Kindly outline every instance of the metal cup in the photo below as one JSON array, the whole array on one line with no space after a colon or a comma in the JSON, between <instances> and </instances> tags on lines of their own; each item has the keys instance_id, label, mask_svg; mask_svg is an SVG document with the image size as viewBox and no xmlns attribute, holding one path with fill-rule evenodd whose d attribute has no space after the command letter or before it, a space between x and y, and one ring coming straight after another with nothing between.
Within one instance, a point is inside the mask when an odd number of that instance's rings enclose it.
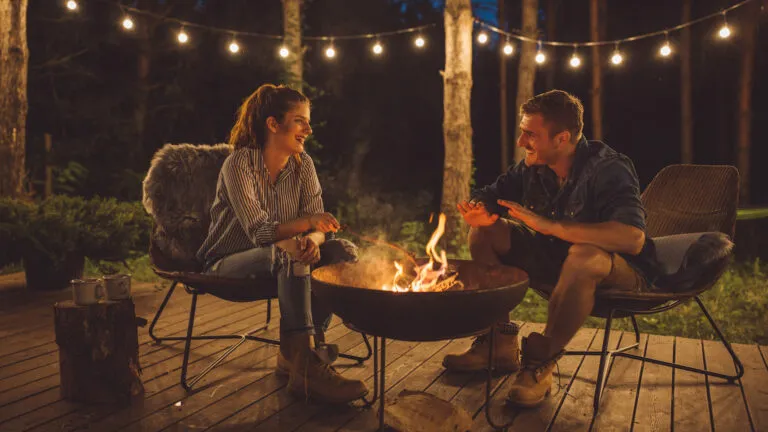
<instances>
[{"instance_id":1,"label":"metal cup","mask_svg":"<svg viewBox=\"0 0 768 432\"><path fill-rule=\"evenodd\" d=\"M105 288L105 296L107 300L115 300L126 299L130 297L131 287L131 274L116 274L114 275L105 275L103 276Z\"/></svg>"},{"instance_id":2,"label":"metal cup","mask_svg":"<svg viewBox=\"0 0 768 432\"><path fill-rule=\"evenodd\" d=\"M73 296L73 301L78 305L85 305L94 304L104 297L104 286L101 279L91 278L85 279L76 279L71 281Z\"/></svg>"}]
</instances>

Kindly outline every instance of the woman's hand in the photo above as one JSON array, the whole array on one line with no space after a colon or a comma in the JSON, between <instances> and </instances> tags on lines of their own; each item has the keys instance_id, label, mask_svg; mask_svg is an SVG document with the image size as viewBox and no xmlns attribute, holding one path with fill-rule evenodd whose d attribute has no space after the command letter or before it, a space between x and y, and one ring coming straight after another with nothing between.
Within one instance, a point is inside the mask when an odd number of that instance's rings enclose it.
<instances>
[{"instance_id":1,"label":"woman's hand","mask_svg":"<svg viewBox=\"0 0 768 432\"><path fill-rule=\"evenodd\" d=\"M320 259L320 248L310 236L304 236L299 239L299 249L296 254L295 259L303 263L308 264L313 264L317 263Z\"/></svg>"},{"instance_id":2,"label":"woman's hand","mask_svg":"<svg viewBox=\"0 0 768 432\"><path fill-rule=\"evenodd\" d=\"M309 216L309 223L312 230L318 231L323 233L332 232L336 232L340 229L340 225L333 215L329 213L320 213Z\"/></svg>"}]
</instances>

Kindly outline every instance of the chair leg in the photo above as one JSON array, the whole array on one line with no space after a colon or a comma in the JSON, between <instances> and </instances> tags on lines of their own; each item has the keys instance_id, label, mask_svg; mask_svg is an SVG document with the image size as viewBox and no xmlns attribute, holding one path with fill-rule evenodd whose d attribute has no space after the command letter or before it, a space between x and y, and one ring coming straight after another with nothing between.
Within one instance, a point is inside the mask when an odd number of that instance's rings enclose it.
<instances>
[{"instance_id":1,"label":"chair leg","mask_svg":"<svg viewBox=\"0 0 768 432\"><path fill-rule=\"evenodd\" d=\"M638 324L634 315L630 315L631 320L635 333L636 341L639 345L640 339L640 334Z\"/></svg>"},{"instance_id":2,"label":"chair leg","mask_svg":"<svg viewBox=\"0 0 768 432\"><path fill-rule=\"evenodd\" d=\"M737 373L735 376L725 376L725 378L729 383L733 383L744 375L744 367L740 360L732 348L730 344L721 331L698 296L696 296L695 299L701 310L715 331L728 352L731 356Z\"/></svg>"},{"instance_id":3,"label":"chair leg","mask_svg":"<svg viewBox=\"0 0 768 432\"><path fill-rule=\"evenodd\" d=\"M185 340L185 344L181 374L181 386L187 391L191 391L191 386L189 386L186 379L190 352L191 348L192 335L198 294L193 293L188 324L187 333Z\"/></svg>"},{"instance_id":4,"label":"chair leg","mask_svg":"<svg viewBox=\"0 0 768 432\"><path fill-rule=\"evenodd\" d=\"M177 281L174 281L171 286L169 290L160 307L156 313L150 325L148 332L150 337L157 343L167 339L155 336L154 332L154 328L156 325L170 298L174 291L178 283Z\"/></svg>"},{"instance_id":5,"label":"chair leg","mask_svg":"<svg viewBox=\"0 0 768 432\"><path fill-rule=\"evenodd\" d=\"M613 310L611 310L607 316L602 347L600 354L600 360L593 402L593 417L596 417L598 412L601 398L604 387L607 380L607 372L613 357L611 352L608 349L608 345L610 337Z\"/></svg>"}]
</instances>

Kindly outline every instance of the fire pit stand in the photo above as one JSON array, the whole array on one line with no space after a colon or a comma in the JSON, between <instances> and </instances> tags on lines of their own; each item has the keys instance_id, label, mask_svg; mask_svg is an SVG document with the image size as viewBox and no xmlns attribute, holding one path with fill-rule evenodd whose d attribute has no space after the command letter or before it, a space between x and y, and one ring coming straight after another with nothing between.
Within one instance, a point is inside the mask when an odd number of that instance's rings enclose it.
<instances>
[{"instance_id":1,"label":"fire pit stand","mask_svg":"<svg viewBox=\"0 0 768 432\"><path fill-rule=\"evenodd\" d=\"M386 338L374 335L368 335L373 337L373 397L369 400L365 398L362 399L365 405L372 408L378 400L378 414L379 424L378 431L385 431L384 394L386 390L385 376L386 370ZM487 369L486 388L486 398L484 404L484 410L486 419L489 425L497 430L504 430L511 426L513 422L509 422L505 424L498 424L492 419L490 411L492 399L492 388L493 354L495 347L494 335L489 328L484 332L480 332L487 334L489 338L489 368ZM355 331L360 331L349 323L345 323L346 326ZM381 349L379 349L379 340L381 344Z\"/></svg>"}]
</instances>

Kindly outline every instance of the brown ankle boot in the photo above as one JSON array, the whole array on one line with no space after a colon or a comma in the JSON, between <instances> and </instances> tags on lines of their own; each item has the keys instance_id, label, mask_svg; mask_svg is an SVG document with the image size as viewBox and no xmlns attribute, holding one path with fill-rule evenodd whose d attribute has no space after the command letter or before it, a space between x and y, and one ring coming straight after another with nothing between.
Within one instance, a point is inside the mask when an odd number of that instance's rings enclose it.
<instances>
[{"instance_id":1,"label":"brown ankle boot","mask_svg":"<svg viewBox=\"0 0 768 432\"><path fill-rule=\"evenodd\" d=\"M495 370L502 372L516 372L520 367L520 353L518 339L518 326L512 322L494 325L495 352L494 363ZM452 354L446 355L443 361L443 366L450 371L461 372L470 372L486 370L488 361L488 339L486 334L476 338L469 350L461 354Z\"/></svg>"},{"instance_id":2,"label":"brown ankle boot","mask_svg":"<svg viewBox=\"0 0 768 432\"><path fill-rule=\"evenodd\" d=\"M549 356L549 342L548 338L538 333L532 333L522 340L522 368L516 377L508 395L508 400L511 404L522 407L534 407L543 402L550 393L554 369L557 361L563 355L563 351L553 356Z\"/></svg>"},{"instance_id":3,"label":"brown ankle boot","mask_svg":"<svg viewBox=\"0 0 768 432\"><path fill-rule=\"evenodd\" d=\"M324 363L331 365L338 357L339 352L338 345L334 344L327 344L325 341L325 336L322 330L316 329L315 332L314 338L310 338L310 341L314 340L314 349L317 354ZM288 376L290 364L289 363L283 349L283 345L281 342L281 350L277 360L276 374L280 376ZM284 336L281 332L281 341Z\"/></svg>"},{"instance_id":4,"label":"brown ankle boot","mask_svg":"<svg viewBox=\"0 0 768 432\"><path fill-rule=\"evenodd\" d=\"M288 370L288 388L291 393L304 398L312 398L319 401L333 403L346 403L365 396L368 391L363 382L344 378L331 366L323 362L309 346L309 336L305 331L292 334L284 335L281 339L281 350L278 360L278 369Z\"/></svg>"}]
</instances>

